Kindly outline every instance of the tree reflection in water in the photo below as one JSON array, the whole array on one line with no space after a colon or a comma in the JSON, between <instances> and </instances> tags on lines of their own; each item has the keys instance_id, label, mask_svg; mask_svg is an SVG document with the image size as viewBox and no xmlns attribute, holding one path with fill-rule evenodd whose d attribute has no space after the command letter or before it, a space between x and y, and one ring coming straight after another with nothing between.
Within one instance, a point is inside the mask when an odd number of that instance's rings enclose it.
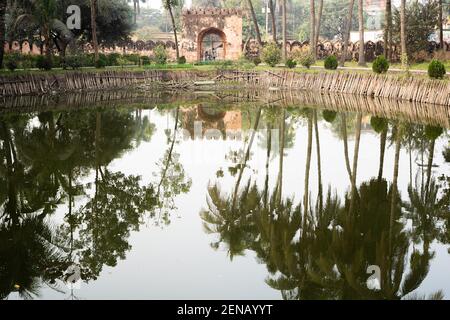
<instances>
[{"instance_id":1,"label":"tree reflection in water","mask_svg":"<svg viewBox=\"0 0 450 320\"><path fill-rule=\"evenodd\" d=\"M346 113L338 117L330 112L322 112L324 120L330 123L340 120L341 136L344 142L344 157L349 177L350 188L341 201L335 192L329 190L324 200L321 182L320 141L316 111L304 110L296 115L305 118L307 127L304 194L301 203L295 204L294 198L280 195L283 180L279 178L273 191L268 190L269 165L265 164L266 176L262 191L250 177L243 189L231 196L221 192L218 182L208 189L208 207L200 213L207 232L217 234L217 241L212 243L213 249L225 245L230 257L244 255L246 250L255 251L258 261L266 265L269 275L266 281L269 286L280 291L284 299L439 299L444 297L440 290L425 297L416 292L429 273L430 261L435 257L430 244L437 239L448 244L448 228L440 228L441 223L449 220L448 191L438 185L432 175L434 143L443 130L376 118L372 119L371 124L380 135L380 155L379 168L372 179L358 184L356 179L362 115L357 113L354 127L349 128ZM428 149L427 172L421 183L408 184L408 200L402 199L398 189L398 175L400 163L400 149L402 145L410 150L416 146L420 153ZM395 156L392 184L383 179L384 156L389 127L391 127ZM310 174L313 130L315 132L318 176L318 188L316 205L311 205ZM347 138L349 129L356 134L356 140L352 166L349 160ZM374 283L368 283L368 266L380 267L380 278ZM265 143L268 164L272 147L270 136ZM283 175L283 161L281 156L278 177ZM266 119L268 129L277 122ZM412 228L408 229L406 223L410 218L412 222ZM428 135L418 134L417 130L428 132ZM237 206L231 205L236 200Z\"/></svg>"},{"instance_id":2,"label":"tree reflection in water","mask_svg":"<svg viewBox=\"0 0 450 320\"><path fill-rule=\"evenodd\" d=\"M0 299L8 298L10 293L16 291L21 297L30 298L38 296L43 283L63 293L66 289L62 281L68 278L67 269L71 264L80 267L82 281L87 282L98 277L104 266L115 266L131 247L128 241L131 231L138 231L145 215L154 216L157 199L153 183L142 185L140 176L128 175L119 171L112 171L108 168L110 163L141 143L150 141L155 128L146 117L142 118L141 109L134 114L120 109L90 111L44 112L36 115L4 116L0 117L0 240ZM58 207L65 208L64 223L56 227L49 220ZM95 178L93 182L87 182L93 173Z\"/></svg>"}]
</instances>

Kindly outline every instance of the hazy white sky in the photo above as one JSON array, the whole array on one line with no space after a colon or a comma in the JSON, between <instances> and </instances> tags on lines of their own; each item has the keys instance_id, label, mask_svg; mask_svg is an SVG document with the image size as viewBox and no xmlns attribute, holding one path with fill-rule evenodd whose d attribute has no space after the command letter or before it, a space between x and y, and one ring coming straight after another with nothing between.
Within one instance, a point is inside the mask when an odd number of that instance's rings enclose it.
<instances>
[{"instance_id":1,"label":"hazy white sky","mask_svg":"<svg viewBox=\"0 0 450 320\"><path fill-rule=\"evenodd\" d=\"M161 8L162 4L162 1L160 0L147 0L147 3L142 6L147 7L158 9ZM192 0L185 0L185 3L187 7L190 7L191 3Z\"/></svg>"}]
</instances>

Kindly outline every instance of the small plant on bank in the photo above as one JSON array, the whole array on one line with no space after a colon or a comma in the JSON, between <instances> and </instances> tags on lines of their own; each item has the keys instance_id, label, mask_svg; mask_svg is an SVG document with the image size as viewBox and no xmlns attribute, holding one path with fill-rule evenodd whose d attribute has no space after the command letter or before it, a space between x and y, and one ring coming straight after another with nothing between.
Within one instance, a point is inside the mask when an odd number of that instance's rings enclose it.
<instances>
[{"instance_id":1,"label":"small plant on bank","mask_svg":"<svg viewBox=\"0 0 450 320\"><path fill-rule=\"evenodd\" d=\"M66 56L65 59L63 66L64 69L69 68L70 68L73 70L80 69L82 66L82 59L80 56L76 55L72 55L70 56Z\"/></svg>"},{"instance_id":2,"label":"small plant on bank","mask_svg":"<svg viewBox=\"0 0 450 320\"><path fill-rule=\"evenodd\" d=\"M141 56L141 59L142 65L149 65L151 64L151 60L149 56Z\"/></svg>"},{"instance_id":3,"label":"small plant on bank","mask_svg":"<svg viewBox=\"0 0 450 320\"><path fill-rule=\"evenodd\" d=\"M299 49L294 49L291 53L291 58L295 60L298 64L300 64L308 69L315 63L315 60L312 54L308 51L303 50Z\"/></svg>"},{"instance_id":4,"label":"small plant on bank","mask_svg":"<svg viewBox=\"0 0 450 320\"><path fill-rule=\"evenodd\" d=\"M185 56L182 56L177 59L177 63L180 65L182 65L186 64L187 60L186 60Z\"/></svg>"},{"instance_id":5,"label":"small plant on bank","mask_svg":"<svg viewBox=\"0 0 450 320\"><path fill-rule=\"evenodd\" d=\"M428 67L428 74L430 78L437 79L443 79L446 73L446 71L445 67L442 62L441 62L437 60L432 60Z\"/></svg>"},{"instance_id":6,"label":"small plant on bank","mask_svg":"<svg viewBox=\"0 0 450 320\"><path fill-rule=\"evenodd\" d=\"M99 55L98 59L95 63L95 67L99 69L104 68L108 65L108 61L107 58L103 55Z\"/></svg>"},{"instance_id":7,"label":"small plant on bank","mask_svg":"<svg viewBox=\"0 0 450 320\"><path fill-rule=\"evenodd\" d=\"M168 58L168 54L164 46L163 45L159 45L154 48L154 60L156 64L161 65L165 65L167 62Z\"/></svg>"},{"instance_id":8,"label":"small plant on bank","mask_svg":"<svg viewBox=\"0 0 450 320\"><path fill-rule=\"evenodd\" d=\"M390 66L388 61L383 55L379 55L373 62L372 67L373 72L377 73L378 74L382 74L387 72Z\"/></svg>"},{"instance_id":9,"label":"small plant on bank","mask_svg":"<svg viewBox=\"0 0 450 320\"><path fill-rule=\"evenodd\" d=\"M258 66L262 62L260 57L258 55L256 58L255 56L252 60L255 66Z\"/></svg>"},{"instance_id":10,"label":"small plant on bank","mask_svg":"<svg viewBox=\"0 0 450 320\"><path fill-rule=\"evenodd\" d=\"M262 61L263 61L267 64L272 67L275 67L281 60L281 51L278 46L277 44L272 42L264 46L262 50L261 57Z\"/></svg>"},{"instance_id":11,"label":"small plant on bank","mask_svg":"<svg viewBox=\"0 0 450 320\"><path fill-rule=\"evenodd\" d=\"M330 70L336 70L338 66L338 61L336 57L337 56L332 55L330 56L329 56L325 59L324 64L325 69Z\"/></svg>"},{"instance_id":12,"label":"small plant on bank","mask_svg":"<svg viewBox=\"0 0 450 320\"><path fill-rule=\"evenodd\" d=\"M41 70L51 70L53 66L53 62L51 58L52 57L48 58L42 55L38 55L36 59L36 67Z\"/></svg>"},{"instance_id":13,"label":"small plant on bank","mask_svg":"<svg viewBox=\"0 0 450 320\"><path fill-rule=\"evenodd\" d=\"M288 67L290 69L292 69L296 67L297 63L296 61L292 59L288 59L285 64L287 68Z\"/></svg>"},{"instance_id":14,"label":"small plant on bank","mask_svg":"<svg viewBox=\"0 0 450 320\"><path fill-rule=\"evenodd\" d=\"M5 64L8 70L12 71L11 72L15 71L16 68L17 70L18 64L16 61L12 59L8 59Z\"/></svg>"}]
</instances>

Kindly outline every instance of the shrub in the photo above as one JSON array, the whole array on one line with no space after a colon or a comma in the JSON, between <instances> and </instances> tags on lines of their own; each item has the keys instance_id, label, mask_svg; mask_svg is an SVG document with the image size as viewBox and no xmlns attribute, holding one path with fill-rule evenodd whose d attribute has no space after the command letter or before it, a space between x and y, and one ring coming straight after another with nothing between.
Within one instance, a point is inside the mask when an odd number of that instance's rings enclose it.
<instances>
[{"instance_id":1,"label":"shrub","mask_svg":"<svg viewBox=\"0 0 450 320\"><path fill-rule=\"evenodd\" d=\"M336 70L338 66L338 61L336 57L337 56L332 55L330 56L329 56L325 59L324 64L325 69L330 70Z\"/></svg>"},{"instance_id":2,"label":"shrub","mask_svg":"<svg viewBox=\"0 0 450 320\"><path fill-rule=\"evenodd\" d=\"M322 113L323 119L328 122L331 123L334 121L337 115L337 112L330 110L323 110Z\"/></svg>"},{"instance_id":3,"label":"shrub","mask_svg":"<svg viewBox=\"0 0 450 320\"><path fill-rule=\"evenodd\" d=\"M313 56L309 51L305 51L297 49L292 54L293 60L294 58L296 62L309 69L311 66L312 65L314 64L315 60Z\"/></svg>"},{"instance_id":4,"label":"shrub","mask_svg":"<svg viewBox=\"0 0 450 320\"><path fill-rule=\"evenodd\" d=\"M127 60L133 64L138 65L139 65L141 56L137 54L126 54L122 56L124 57L123 58Z\"/></svg>"},{"instance_id":5,"label":"shrub","mask_svg":"<svg viewBox=\"0 0 450 320\"><path fill-rule=\"evenodd\" d=\"M253 62L255 66L258 66L262 62L260 57L258 56L257 56L253 58Z\"/></svg>"},{"instance_id":6,"label":"shrub","mask_svg":"<svg viewBox=\"0 0 450 320\"><path fill-rule=\"evenodd\" d=\"M443 128L436 126L427 125L426 127L425 125L425 136L430 140L436 140L443 132Z\"/></svg>"},{"instance_id":7,"label":"shrub","mask_svg":"<svg viewBox=\"0 0 450 320\"><path fill-rule=\"evenodd\" d=\"M428 67L428 74L430 78L437 79L442 79L446 73L446 71L445 67L440 61L436 60L432 60Z\"/></svg>"},{"instance_id":8,"label":"shrub","mask_svg":"<svg viewBox=\"0 0 450 320\"><path fill-rule=\"evenodd\" d=\"M16 60L9 58L6 62L6 66L8 69L9 70L13 72L16 68L17 70L18 64Z\"/></svg>"},{"instance_id":9,"label":"shrub","mask_svg":"<svg viewBox=\"0 0 450 320\"><path fill-rule=\"evenodd\" d=\"M281 60L281 51L276 43L269 43L263 47L261 55L261 59L271 67L275 67Z\"/></svg>"},{"instance_id":10,"label":"shrub","mask_svg":"<svg viewBox=\"0 0 450 320\"><path fill-rule=\"evenodd\" d=\"M377 73L378 74L386 73L388 70L390 65L389 64L388 60L382 55L380 55L373 61L372 68L373 72Z\"/></svg>"},{"instance_id":11,"label":"shrub","mask_svg":"<svg viewBox=\"0 0 450 320\"><path fill-rule=\"evenodd\" d=\"M151 64L151 60L149 56L141 56L142 65L149 65Z\"/></svg>"},{"instance_id":12,"label":"shrub","mask_svg":"<svg viewBox=\"0 0 450 320\"><path fill-rule=\"evenodd\" d=\"M166 50L164 46L163 45L159 45L155 47L153 53L154 51L154 59L156 64L160 65L164 65L167 63L168 55Z\"/></svg>"},{"instance_id":13,"label":"shrub","mask_svg":"<svg viewBox=\"0 0 450 320\"><path fill-rule=\"evenodd\" d=\"M37 68L41 70L51 70L53 66L53 62L51 57L47 59L48 58L42 55L38 55L36 58L36 62L35 63Z\"/></svg>"},{"instance_id":14,"label":"shrub","mask_svg":"<svg viewBox=\"0 0 450 320\"><path fill-rule=\"evenodd\" d=\"M185 56L182 56L178 58L177 63L183 65L181 64L186 64L186 60Z\"/></svg>"},{"instance_id":15,"label":"shrub","mask_svg":"<svg viewBox=\"0 0 450 320\"><path fill-rule=\"evenodd\" d=\"M74 70L81 68L83 66L82 63L82 59L80 56L76 55L65 56L65 61L63 67L64 68L70 68Z\"/></svg>"},{"instance_id":16,"label":"shrub","mask_svg":"<svg viewBox=\"0 0 450 320\"><path fill-rule=\"evenodd\" d=\"M107 62L109 66L118 66L119 64L119 58L121 58L121 54L117 53L113 52L115 53L111 53L106 56Z\"/></svg>"},{"instance_id":17,"label":"shrub","mask_svg":"<svg viewBox=\"0 0 450 320\"><path fill-rule=\"evenodd\" d=\"M108 64L108 60L106 56L104 55L99 55L98 59L95 63L95 67L100 69L101 68L105 68Z\"/></svg>"},{"instance_id":18,"label":"shrub","mask_svg":"<svg viewBox=\"0 0 450 320\"><path fill-rule=\"evenodd\" d=\"M297 64L297 62L296 61L292 59L287 59L285 65L290 69L295 68Z\"/></svg>"}]
</instances>

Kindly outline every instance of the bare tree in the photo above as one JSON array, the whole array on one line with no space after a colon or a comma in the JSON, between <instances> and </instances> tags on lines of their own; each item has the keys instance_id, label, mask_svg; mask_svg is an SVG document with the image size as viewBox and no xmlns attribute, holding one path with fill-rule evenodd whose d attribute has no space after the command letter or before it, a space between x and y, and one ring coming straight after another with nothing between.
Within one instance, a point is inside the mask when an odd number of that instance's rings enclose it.
<instances>
[{"instance_id":1,"label":"bare tree","mask_svg":"<svg viewBox=\"0 0 450 320\"><path fill-rule=\"evenodd\" d=\"M273 40L276 44L277 42L276 25L275 8L273 2L273 0L269 0L269 6L271 15L272 29L272 34Z\"/></svg>"},{"instance_id":2,"label":"bare tree","mask_svg":"<svg viewBox=\"0 0 450 320\"><path fill-rule=\"evenodd\" d=\"M439 20L438 24L439 30L439 43L440 49L444 49L444 45L443 28L443 1L441 0L439 0L439 4L438 2L439 8Z\"/></svg>"},{"instance_id":3,"label":"bare tree","mask_svg":"<svg viewBox=\"0 0 450 320\"><path fill-rule=\"evenodd\" d=\"M165 9L169 12L171 19L174 36L175 42L176 51L176 55L177 61L178 61L180 57L179 50L177 33L175 19L174 20L173 9L174 7L179 5L179 4L178 0L164 0L163 5Z\"/></svg>"}]
</instances>

